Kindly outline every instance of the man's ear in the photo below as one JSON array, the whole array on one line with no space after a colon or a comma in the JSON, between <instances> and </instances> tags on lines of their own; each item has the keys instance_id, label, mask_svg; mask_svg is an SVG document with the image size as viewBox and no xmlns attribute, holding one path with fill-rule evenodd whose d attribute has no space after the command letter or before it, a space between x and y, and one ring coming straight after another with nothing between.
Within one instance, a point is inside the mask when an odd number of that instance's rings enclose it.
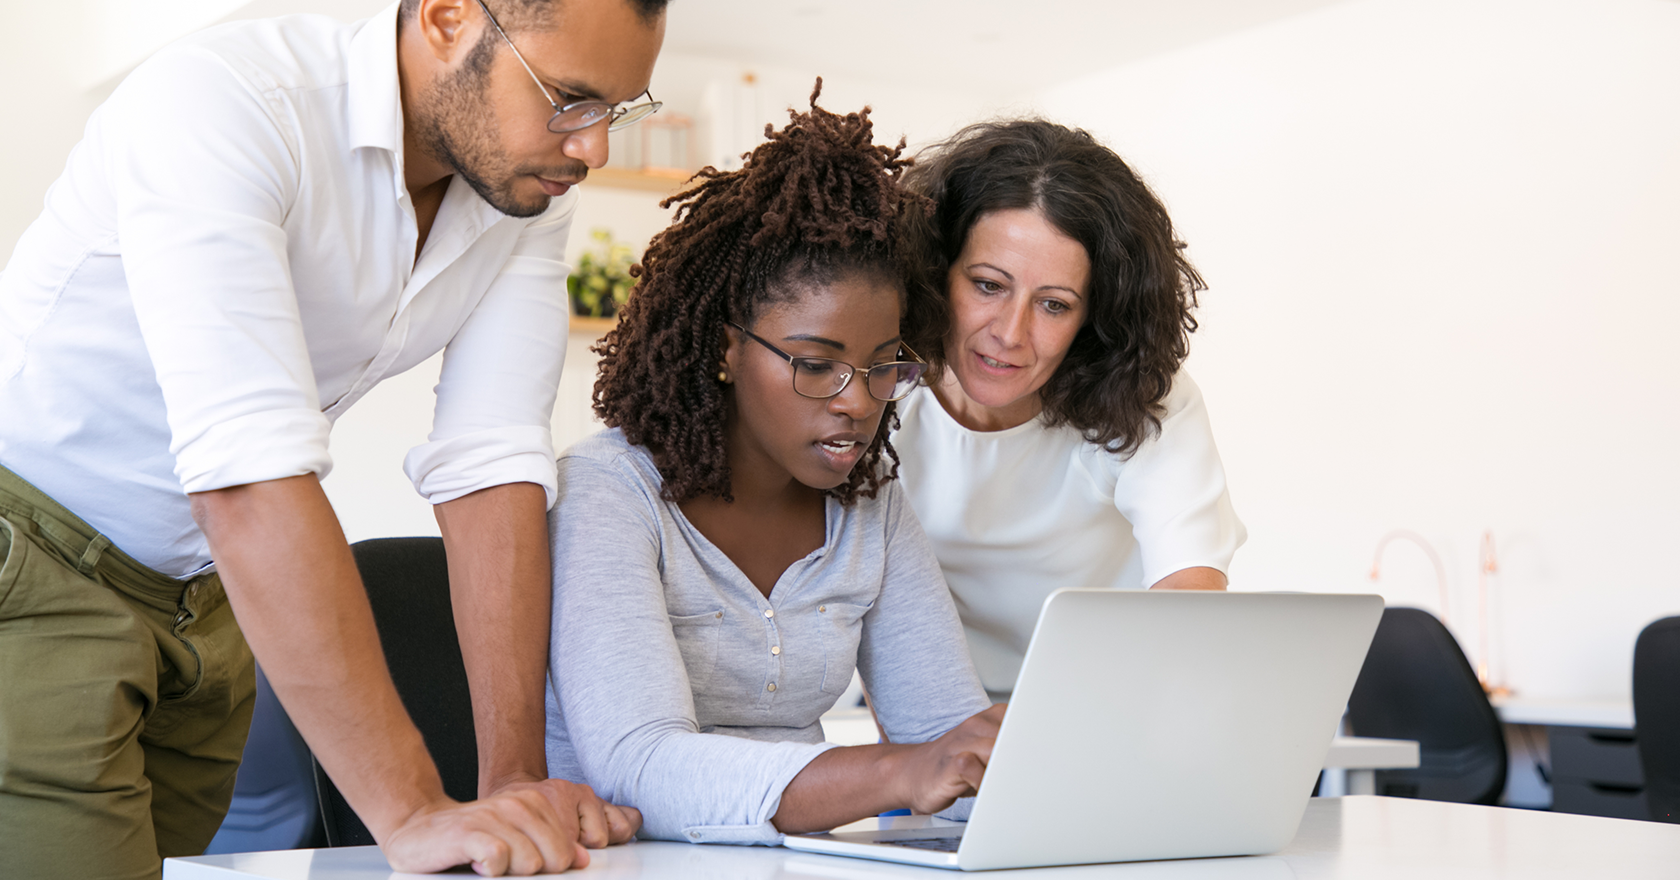
<instances>
[{"instance_id":1,"label":"man's ear","mask_svg":"<svg viewBox=\"0 0 1680 880\"><path fill-rule=\"evenodd\" d=\"M483 29L490 26L482 10L474 0L420 0L412 25L418 28L422 39L433 56L446 65L452 65L475 46Z\"/></svg>"}]
</instances>

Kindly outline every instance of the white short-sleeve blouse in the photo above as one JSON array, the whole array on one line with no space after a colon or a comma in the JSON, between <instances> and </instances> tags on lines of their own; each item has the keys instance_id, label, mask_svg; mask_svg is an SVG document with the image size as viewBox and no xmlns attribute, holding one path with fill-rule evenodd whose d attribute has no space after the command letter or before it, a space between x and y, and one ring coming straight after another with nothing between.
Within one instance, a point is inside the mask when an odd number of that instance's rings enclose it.
<instances>
[{"instance_id":1,"label":"white short-sleeve blouse","mask_svg":"<svg viewBox=\"0 0 1680 880\"><path fill-rule=\"evenodd\" d=\"M1069 427L1047 428L1039 418L1000 432L973 431L955 421L928 388L920 388L899 405L901 426L891 439L901 458L901 480L939 560L962 619L977 668L989 692L1011 691L1043 601L1059 588L1144 589L1179 569L1204 566L1225 572L1247 532L1234 512L1201 393L1187 373L1179 372L1164 403L1161 431L1128 457L1107 452Z\"/></svg>"}]
</instances>

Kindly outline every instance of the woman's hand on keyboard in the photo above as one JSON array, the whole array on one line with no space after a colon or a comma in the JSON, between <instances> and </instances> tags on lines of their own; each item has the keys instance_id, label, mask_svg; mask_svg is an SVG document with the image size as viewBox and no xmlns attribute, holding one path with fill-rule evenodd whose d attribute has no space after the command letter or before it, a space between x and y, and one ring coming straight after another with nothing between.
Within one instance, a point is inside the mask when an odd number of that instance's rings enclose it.
<instances>
[{"instance_id":1,"label":"woman's hand on keyboard","mask_svg":"<svg viewBox=\"0 0 1680 880\"><path fill-rule=\"evenodd\" d=\"M935 740L907 748L902 754L904 772L896 775L901 787L900 798L916 813L936 813L949 807L957 798L974 795L978 790L1006 709L1005 704L997 704L971 717Z\"/></svg>"}]
</instances>

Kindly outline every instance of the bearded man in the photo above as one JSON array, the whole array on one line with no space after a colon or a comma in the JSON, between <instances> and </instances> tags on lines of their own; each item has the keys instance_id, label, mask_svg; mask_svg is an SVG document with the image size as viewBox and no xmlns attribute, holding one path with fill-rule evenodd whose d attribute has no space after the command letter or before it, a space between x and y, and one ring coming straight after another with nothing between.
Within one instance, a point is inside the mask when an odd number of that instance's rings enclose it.
<instances>
[{"instance_id":1,"label":"bearded man","mask_svg":"<svg viewBox=\"0 0 1680 880\"><path fill-rule=\"evenodd\" d=\"M664 33L664 0L405 0L353 26L310 15L226 25L185 39L139 66L98 110L0 279L0 828L8 876L158 877L162 857L202 852L226 813L254 702L253 652L310 748L400 871L433 871L468 862L486 874L554 872L587 863L586 847L627 840L640 822L636 811L603 804L585 787L545 778L543 690L550 602L545 514L557 495L549 426L568 327L563 255L579 182L607 159L607 132L658 109L646 91ZM445 351L432 435L406 458L405 471L434 507L444 538L480 748L480 800L452 802L393 688L351 552L322 489L330 424L379 381Z\"/></svg>"}]
</instances>

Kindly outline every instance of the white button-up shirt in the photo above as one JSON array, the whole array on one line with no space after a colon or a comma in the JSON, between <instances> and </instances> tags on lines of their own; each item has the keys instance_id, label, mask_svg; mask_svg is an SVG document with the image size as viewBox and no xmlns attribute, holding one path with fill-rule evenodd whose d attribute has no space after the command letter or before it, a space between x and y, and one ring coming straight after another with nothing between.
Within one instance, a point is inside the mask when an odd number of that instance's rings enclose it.
<instances>
[{"instance_id":1,"label":"white button-up shirt","mask_svg":"<svg viewBox=\"0 0 1680 880\"><path fill-rule=\"evenodd\" d=\"M456 176L416 262L417 222L405 184L394 5L368 21L347 25L315 15L224 25L175 44L138 67L94 116L0 279L0 462L55 498L144 564L177 577L209 565L208 545L192 520L187 493L330 470L328 435L333 420L377 383L445 350L432 434L404 463L420 494L436 504L494 485L533 481L555 498L554 457L549 427L567 336L564 250L577 194L568 192L536 218L512 218L497 212Z\"/></svg>"}]
</instances>

